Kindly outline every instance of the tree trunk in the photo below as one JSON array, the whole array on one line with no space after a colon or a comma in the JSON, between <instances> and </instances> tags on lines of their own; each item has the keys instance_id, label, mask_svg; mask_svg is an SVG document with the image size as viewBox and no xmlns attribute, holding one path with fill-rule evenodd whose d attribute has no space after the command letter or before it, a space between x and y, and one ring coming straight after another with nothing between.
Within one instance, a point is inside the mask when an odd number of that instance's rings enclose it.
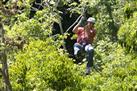
<instances>
[{"instance_id":1,"label":"tree trunk","mask_svg":"<svg viewBox=\"0 0 137 91\"><path fill-rule=\"evenodd\" d=\"M8 71L7 59L6 50L5 48L1 50L0 51L0 61L2 62L0 62L2 65L1 74L2 72L3 80L4 84L5 82L4 87L5 85L4 90L7 91L12 91L12 87L10 83ZM4 31L2 23L0 23L0 47L4 46L1 44L4 43Z\"/></svg>"}]
</instances>

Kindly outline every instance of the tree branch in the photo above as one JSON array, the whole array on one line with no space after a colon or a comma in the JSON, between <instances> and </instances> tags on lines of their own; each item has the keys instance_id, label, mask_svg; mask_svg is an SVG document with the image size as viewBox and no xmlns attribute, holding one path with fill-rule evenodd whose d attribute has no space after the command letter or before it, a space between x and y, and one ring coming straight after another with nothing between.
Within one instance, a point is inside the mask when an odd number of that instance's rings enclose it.
<instances>
[{"instance_id":1,"label":"tree branch","mask_svg":"<svg viewBox=\"0 0 137 91\"><path fill-rule=\"evenodd\" d=\"M7 60L7 56L4 48L1 52L0 50L0 57L2 65L2 71L1 69L2 72L3 80L5 84L5 91L12 91L12 87L10 83L8 69ZM4 31L2 23L0 23L0 30L2 34L1 35L1 39L0 43L4 43L4 32L2 31Z\"/></svg>"}]
</instances>

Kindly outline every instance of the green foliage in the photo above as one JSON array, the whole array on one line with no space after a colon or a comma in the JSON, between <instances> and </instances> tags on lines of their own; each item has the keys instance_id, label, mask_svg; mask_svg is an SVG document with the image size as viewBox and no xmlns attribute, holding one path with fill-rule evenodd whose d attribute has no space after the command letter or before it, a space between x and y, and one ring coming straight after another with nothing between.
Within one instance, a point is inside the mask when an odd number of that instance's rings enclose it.
<instances>
[{"instance_id":1,"label":"green foliage","mask_svg":"<svg viewBox=\"0 0 137 91\"><path fill-rule=\"evenodd\" d=\"M120 54L121 55L116 55L115 59L109 64L106 64L106 65L102 73L103 73L103 77L104 76L108 79L104 84L103 88L106 90L110 89L111 90L113 89L115 91L120 90L125 91L133 89L135 90L136 88L135 86L137 85L133 82L135 81L136 83L136 78L133 77L136 75L136 70L133 69L136 68L136 62L135 60L137 59L132 59L131 55L127 55L122 53L121 54L122 50L118 49L118 51ZM129 79L132 78L134 79L130 80L130 82L127 82L126 79Z\"/></svg>"},{"instance_id":2,"label":"green foliage","mask_svg":"<svg viewBox=\"0 0 137 91\"><path fill-rule=\"evenodd\" d=\"M20 36L21 37L23 37L27 39L30 39L31 37L37 39L45 39L47 36L48 34L49 36L50 32L51 31L45 30L43 26L41 26L41 23L34 19L30 19L24 22L22 22L18 24L14 24L12 28L7 32L7 36L11 36L12 38Z\"/></svg>"},{"instance_id":3,"label":"green foliage","mask_svg":"<svg viewBox=\"0 0 137 91\"><path fill-rule=\"evenodd\" d=\"M135 14L134 17L130 19L121 26L118 33L119 39L120 41L123 45L124 46L126 47L128 51L137 50L137 46L136 48L137 44L137 40L136 42L137 38L136 40L137 36L137 26L136 28L137 24L137 20L136 22L137 17Z\"/></svg>"},{"instance_id":4,"label":"green foliage","mask_svg":"<svg viewBox=\"0 0 137 91\"><path fill-rule=\"evenodd\" d=\"M136 0L132 0L134 1L127 1L125 5L124 10L126 17L126 18L130 18L133 17L133 14L136 10L137 12L137 4Z\"/></svg>"},{"instance_id":5,"label":"green foliage","mask_svg":"<svg viewBox=\"0 0 137 91\"><path fill-rule=\"evenodd\" d=\"M87 78L82 79L82 81L85 85L86 86L82 89L85 91L118 91L118 90L123 91L127 91L131 90L135 91L137 89L136 86L137 86L136 81L137 81L136 76L137 75L136 73L137 61L136 63L137 58L134 56L130 54L126 54L125 49L121 49L123 48L119 45L114 43L108 43L105 41L100 41L96 49L96 54L97 52L99 57L100 55L100 59L98 56L95 60L95 62L98 62L100 60L102 64L102 71L98 72L95 70L93 70L93 73L89 76L85 77Z\"/></svg>"},{"instance_id":6,"label":"green foliage","mask_svg":"<svg viewBox=\"0 0 137 91\"><path fill-rule=\"evenodd\" d=\"M7 31L7 36L12 37L10 38L15 38L19 36L22 37L26 38L28 40L33 38L34 39L39 39L44 40L49 36L51 35L52 31L51 32L52 27L52 23L55 22L59 22L60 17L54 12L52 12L53 14L50 13L50 9L46 8L41 11L37 11L35 16L33 17L35 18L29 19L26 13L22 13L22 14L18 15L12 19L15 19L16 17L17 21L15 22L15 20L12 20L16 23L14 23L13 22L12 27L5 26L5 29L9 31Z\"/></svg>"},{"instance_id":7,"label":"green foliage","mask_svg":"<svg viewBox=\"0 0 137 91\"><path fill-rule=\"evenodd\" d=\"M1 12L0 16L2 16L2 21L4 25L4 29L6 30L6 36L11 38L15 40L19 37L24 38L27 42L24 46L22 50L15 49L13 50L7 49L9 68L10 78L13 90L14 91L76 91L137 91L137 61L136 53L131 54L126 51L136 51L137 49L137 15L136 11L137 9L137 4L135 0L99 0L80 0L80 4L73 2L75 0L61 0L57 3L58 0L42 0L41 4L43 8L42 10L35 9L33 8L36 12L33 17L30 18L30 11L32 7L33 0L20 0L17 2L18 8L18 12L8 16ZM97 30L97 40L94 45L95 45L94 67L93 66L91 75L83 76L83 72L85 69L85 63L81 65L73 64L73 59L69 58L67 53L64 50L60 48L63 44L63 39L66 39L69 34L60 35L58 34L53 36L52 33L53 22L60 24L62 18L60 15L62 12L57 9L60 8L64 8L64 6L69 6L70 12L75 13L82 14L84 9L87 8L87 13L96 18L96 22L95 27ZM9 1L4 7L6 7L12 11L12 8L15 2ZM119 42L112 42L113 37L117 37L117 31L118 33ZM2 78L0 73L0 89L5 85L2 82ZM75 34L72 38L76 38Z\"/></svg>"},{"instance_id":8,"label":"green foliage","mask_svg":"<svg viewBox=\"0 0 137 91\"><path fill-rule=\"evenodd\" d=\"M77 91L81 89L80 86L80 76L79 78L78 74L74 74L75 70L74 68L74 64L72 63L72 59L69 59L66 54L64 54L62 50L55 47L52 41L52 40L49 39L45 42L40 40L31 42L23 51L16 54L16 59L14 63L10 66L10 72L13 89L16 91L17 90L29 91L32 90L42 91L49 88L50 89L56 90L58 91L66 89L73 90L77 89ZM14 71L15 70L17 71Z\"/></svg>"},{"instance_id":9,"label":"green foliage","mask_svg":"<svg viewBox=\"0 0 137 91\"><path fill-rule=\"evenodd\" d=\"M104 39L106 40L101 40L97 42L97 47L95 49L95 64L98 65L99 65L99 69L101 69L104 67L101 67L108 63L110 63L113 59L114 61L115 55L114 57L113 52L117 49L118 45L118 43L115 43L111 42L109 38Z\"/></svg>"},{"instance_id":10,"label":"green foliage","mask_svg":"<svg viewBox=\"0 0 137 91\"><path fill-rule=\"evenodd\" d=\"M47 62L43 65L47 67L43 67L43 71L41 72L42 76L42 78L45 80L46 84L44 84L51 88L56 89L58 91L66 89L67 90L77 90L77 91L81 89L80 86L80 78L76 75L78 74L74 74L74 69L73 64L68 61L72 61L73 60L69 60L64 56L59 58L58 58L47 61Z\"/></svg>"}]
</instances>

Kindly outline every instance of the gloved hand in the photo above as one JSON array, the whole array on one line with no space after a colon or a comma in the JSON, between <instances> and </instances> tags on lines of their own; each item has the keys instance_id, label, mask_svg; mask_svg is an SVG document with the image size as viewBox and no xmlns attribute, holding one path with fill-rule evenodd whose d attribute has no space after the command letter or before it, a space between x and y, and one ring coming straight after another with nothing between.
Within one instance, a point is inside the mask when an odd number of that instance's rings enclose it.
<instances>
[{"instance_id":1,"label":"gloved hand","mask_svg":"<svg viewBox=\"0 0 137 91\"><path fill-rule=\"evenodd\" d=\"M82 27L85 26L87 18L85 18L87 17L83 15L78 23L78 25Z\"/></svg>"}]
</instances>

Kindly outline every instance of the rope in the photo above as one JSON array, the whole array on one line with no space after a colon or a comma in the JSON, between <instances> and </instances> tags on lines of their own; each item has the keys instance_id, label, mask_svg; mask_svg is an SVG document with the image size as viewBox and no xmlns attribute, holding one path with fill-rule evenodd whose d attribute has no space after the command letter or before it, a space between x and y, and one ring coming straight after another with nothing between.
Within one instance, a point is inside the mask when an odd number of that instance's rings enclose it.
<instances>
[{"instance_id":1,"label":"rope","mask_svg":"<svg viewBox=\"0 0 137 91\"><path fill-rule=\"evenodd\" d=\"M67 29L65 33L66 33L78 22L81 17L85 15L87 9L86 4L83 8L82 13L72 25Z\"/></svg>"},{"instance_id":2,"label":"rope","mask_svg":"<svg viewBox=\"0 0 137 91\"><path fill-rule=\"evenodd\" d=\"M65 33L66 33L77 23L82 16L81 14L74 23L67 29Z\"/></svg>"}]
</instances>

